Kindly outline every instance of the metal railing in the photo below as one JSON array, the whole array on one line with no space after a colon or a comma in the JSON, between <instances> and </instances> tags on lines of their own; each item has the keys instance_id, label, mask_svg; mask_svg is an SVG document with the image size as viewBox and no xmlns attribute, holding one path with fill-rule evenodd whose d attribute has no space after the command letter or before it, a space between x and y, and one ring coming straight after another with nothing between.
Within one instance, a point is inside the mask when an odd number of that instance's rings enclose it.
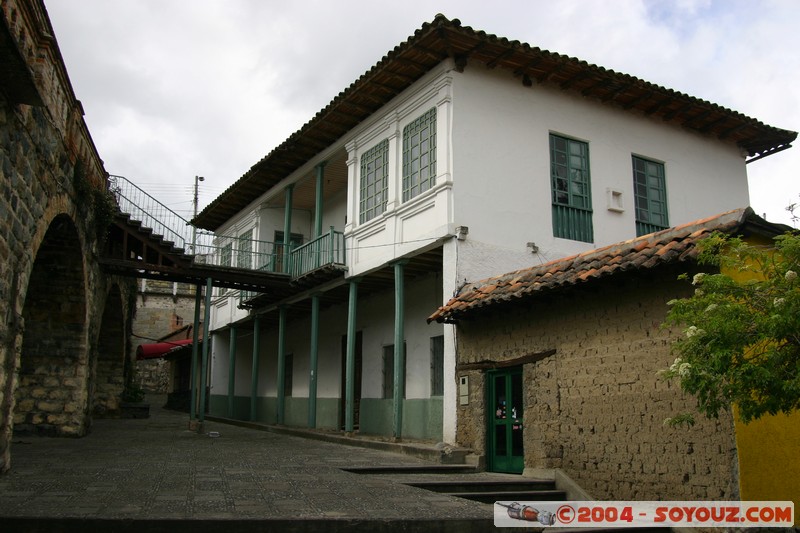
<instances>
[{"instance_id":1,"label":"metal railing","mask_svg":"<svg viewBox=\"0 0 800 533\"><path fill-rule=\"evenodd\" d=\"M208 244L196 244L195 262L208 265L270 272L282 272L282 252L284 245L280 243L233 238L223 246ZM242 247L244 243L248 244Z\"/></svg>"},{"instance_id":2,"label":"metal railing","mask_svg":"<svg viewBox=\"0 0 800 533\"><path fill-rule=\"evenodd\" d=\"M141 222L142 226L150 229L188 254L193 256L196 263L222 267L290 274L293 279L326 265L345 265L345 235L331 227L329 232L296 248L280 243L247 239L236 236L215 235L207 231L197 230L185 219L122 176L110 175L109 180L109 190L117 200L121 212L130 215L131 220ZM289 265L287 273L283 261L288 252ZM251 296L248 292L240 296Z\"/></svg>"},{"instance_id":3,"label":"metal railing","mask_svg":"<svg viewBox=\"0 0 800 533\"><path fill-rule=\"evenodd\" d=\"M331 227L329 232L292 250L290 257L290 274L294 279L323 266L332 265L345 265L345 243L344 234Z\"/></svg>"},{"instance_id":4,"label":"metal railing","mask_svg":"<svg viewBox=\"0 0 800 533\"><path fill-rule=\"evenodd\" d=\"M153 197L122 176L109 175L109 190L115 197L122 213L130 215L131 219L141 222L143 227L152 229L154 233L162 236L165 240L173 243L177 247L187 251L187 244L192 242L192 226L182 217L161 203ZM209 235L198 233L196 238L205 242L210 242Z\"/></svg>"}]
</instances>

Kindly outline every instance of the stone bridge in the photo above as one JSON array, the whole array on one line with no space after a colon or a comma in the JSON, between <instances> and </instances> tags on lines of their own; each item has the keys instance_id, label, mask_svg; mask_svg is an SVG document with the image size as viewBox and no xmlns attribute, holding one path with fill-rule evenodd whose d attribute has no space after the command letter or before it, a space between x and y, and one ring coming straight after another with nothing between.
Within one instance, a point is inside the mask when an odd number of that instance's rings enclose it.
<instances>
[{"instance_id":1,"label":"stone bridge","mask_svg":"<svg viewBox=\"0 0 800 533\"><path fill-rule=\"evenodd\" d=\"M93 413L116 409L128 367L129 355L128 338L135 300L135 280L104 273L98 260L113 212L106 185L107 175L83 118L82 108L72 88L42 0L5 0L0 3L0 449L0 473L10 469L12 432L30 432L61 436L82 436L91 428Z\"/></svg>"}]
</instances>

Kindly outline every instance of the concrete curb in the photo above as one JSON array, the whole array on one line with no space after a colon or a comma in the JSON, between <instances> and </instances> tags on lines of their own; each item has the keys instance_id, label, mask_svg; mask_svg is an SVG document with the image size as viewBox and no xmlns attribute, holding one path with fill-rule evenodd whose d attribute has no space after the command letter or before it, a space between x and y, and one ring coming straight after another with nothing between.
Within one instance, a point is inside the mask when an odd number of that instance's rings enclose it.
<instances>
[{"instance_id":1,"label":"concrete curb","mask_svg":"<svg viewBox=\"0 0 800 533\"><path fill-rule=\"evenodd\" d=\"M362 437L351 437L344 435L306 429L272 425L213 416L205 416L206 420L252 429L328 442L389 452L402 454L428 461L444 464L465 464L467 456L471 455L471 450L448 445L438 445L411 441L405 442L394 442Z\"/></svg>"}]
</instances>

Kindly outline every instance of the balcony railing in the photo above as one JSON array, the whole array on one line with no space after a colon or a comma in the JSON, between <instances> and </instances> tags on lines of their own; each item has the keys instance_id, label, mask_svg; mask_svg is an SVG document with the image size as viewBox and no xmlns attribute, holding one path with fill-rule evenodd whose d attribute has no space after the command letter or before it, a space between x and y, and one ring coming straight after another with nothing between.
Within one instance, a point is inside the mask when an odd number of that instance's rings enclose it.
<instances>
[{"instance_id":1,"label":"balcony railing","mask_svg":"<svg viewBox=\"0 0 800 533\"><path fill-rule=\"evenodd\" d=\"M290 273L292 278L297 278L324 266L345 264L345 244L344 233L336 231L332 226L329 232L292 250L290 257Z\"/></svg>"},{"instance_id":2,"label":"balcony railing","mask_svg":"<svg viewBox=\"0 0 800 533\"><path fill-rule=\"evenodd\" d=\"M234 236L217 235L194 228L189 222L124 177L111 175L109 179L109 190L113 193L121 213L127 214L131 221L138 221L143 228L147 228L185 253L193 257L194 263L226 268L287 274L287 278L298 278L326 266L345 266L345 245L344 234L331 227L329 232L294 249L289 245ZM256 297L259 293L240 289L235 293L240 300L240 306L246 306L246 302ZM230 294L227 289L220 289L219 295ZM221 247L213 242L224 243Z\"/></svg>"},{"instance_id":3,"label":"balcony railing","mask_svg":"<svg viewBox=\"0 0 800 533\"><path fill-rule=\"evenodd\" d=\"M234 239L229 243L223 246L204 244L196 244L195 262L214 266L271 272L282 272L283 244L265 241ZM234 241L237 245L235 250L233 247Z\"/></svg>"}]
</instances>

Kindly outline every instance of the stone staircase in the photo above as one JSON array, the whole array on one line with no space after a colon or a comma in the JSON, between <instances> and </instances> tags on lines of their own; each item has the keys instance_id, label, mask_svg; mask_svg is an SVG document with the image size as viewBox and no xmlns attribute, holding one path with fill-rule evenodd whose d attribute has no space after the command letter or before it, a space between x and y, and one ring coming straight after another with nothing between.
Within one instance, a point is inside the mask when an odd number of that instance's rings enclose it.
<instances>
[{"instance_id":1,"label":"stone staircase","mask_svg":"<svg viewBox=\"0 0 800 533\"><path fill-rule=\"evenodd\" d=\"M492 504L497 501L563 501L567 499L566 491L557 489L554 480L523 479L516 480L464 480L423 481L406 483L407 485L435 492L479 502Z\"/></svg>"},{"instance_id":2,"label":"stone staircase","mask_svg":"<svg viewBox=\"0 0 800 533\"><path fill-rule=\"evenodd\" d=\"M174 242L169 240L164 236L156 233L152 228L145 226L142 221L133 218L132 214L118 211L115 218L117 223L125 227L147 241L149 245L163 251L164 253L172 255L184 256L187 260L191 261L191 256L187 255L185 249L181 247Z\"/></svg>"},{"instance_id":3,"label":"stone staircase","mask_svg":"<svg viewBox=\"0 0 800 533\"><path fill-rule=\"evenodd\" d=\"M391 465L342 468L346 471L359 474L389 476L405 485L430 491L438 494L465 499L478 503L492 505L498 502L510 503L515 502L524 505L528 502L561 502L570 501L567 490L558 487L555 479L536 479L512 475L486 473L469 464L430 464L426 465ZM601 531L608 532L638 531L668 533L676 529L660 527L593 527L569 528L560 527L558 531L565 532L589 533ZM527 531L541 526L537 523L521 522L519 527L505 528L504 531Z\"/></svg>"}]
</instances>

